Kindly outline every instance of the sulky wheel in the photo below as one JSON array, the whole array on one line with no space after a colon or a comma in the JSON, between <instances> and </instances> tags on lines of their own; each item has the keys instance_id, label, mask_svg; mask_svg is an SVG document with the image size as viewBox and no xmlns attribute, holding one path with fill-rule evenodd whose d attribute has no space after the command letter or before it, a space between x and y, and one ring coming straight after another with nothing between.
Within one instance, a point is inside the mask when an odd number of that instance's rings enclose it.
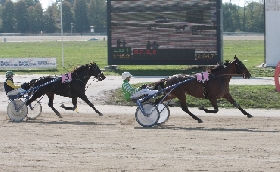
<instances>
[{"instance_id":1,"label":"sulky wheel","mask_svg":"<svg viewBox=\"0 0 280 172\"><path fill-rule=\"evenodd\" d=\"M27 115L28 119L36 119L36 117L37 117L41 114L42 110L42 106L41 106L40 102L36 102L34 103L29 105L28 113Z\"/></svg>"},{"instance_id":2,"label":"sulky wheel","mask_svg":"<svg viewBox=\"0 0 280 172\"><path fill-rule=\"evenodd\" d=\"M152 104L143 104L143 108L145 112L148 115L144 115L140 109L139 106L136 110L135 116L136 120L141 126L146 127L151 127L157 123L159 119L160 115L158 109Z\"/></svg>"},{"instance_id":3,"label":"sulky wheel","mask_svg":"<svg viewBox=\"0 0 280 172\"><path fill-rule=\"evenodd\" d=\"M160 124L165 123L168 119L170 115L170 111L167 105L163 104L158 104L157 106L160 116L159 120L158 120L157 124Z\"/></svg>"},{"instance_id":4,"label":"sulky wheel","mask_svg":"<svg viewBox=\"0 0 280 172\"><path fill-rule=\"evenodd\" d=\"M7 110L7 114L12 121L19 122L23 120L26 116L28 112L28 109L24 101L17 99L16 99L12 101L8 104Z\"/></svg>"}]
</instances>

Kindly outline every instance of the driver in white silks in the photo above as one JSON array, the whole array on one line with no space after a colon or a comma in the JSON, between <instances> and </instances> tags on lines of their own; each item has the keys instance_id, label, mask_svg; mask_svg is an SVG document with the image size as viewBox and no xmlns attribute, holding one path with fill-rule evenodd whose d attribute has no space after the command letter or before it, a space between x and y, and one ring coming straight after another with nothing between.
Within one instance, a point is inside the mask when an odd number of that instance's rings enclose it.
<instances>
[{"instance_id":1,"label":"driver in white silks","mask_svg":"<svg viewBox=\"0 0 280 172\"><path fill-rule=\"evenodd\" d=\"M146 85L142 85L141 87L136 88L136 89L131 86L129 82L132 76L129 72L123 72L122 75L123 82L122 86L122 90L124 94L124 96L127 101L139 99L142 95L152 95L158 92L157 90L151 90L147 88L146 89Z\"/></svg>"},{"instance_id":2,"label":"driver in white silks","mask_svg":"<svg viewBox=\"0 0 280 172\"><path fill-rule=\"evenodd\" d=\"M19 95L17 94L27 91L23 89L22 90L21 85L15 85L13 79L14 73L11 71L7 71L6 74L6 83L5 81L4 86L6 93L6 95L8 96Z\"/></svg>"}]
</instances>

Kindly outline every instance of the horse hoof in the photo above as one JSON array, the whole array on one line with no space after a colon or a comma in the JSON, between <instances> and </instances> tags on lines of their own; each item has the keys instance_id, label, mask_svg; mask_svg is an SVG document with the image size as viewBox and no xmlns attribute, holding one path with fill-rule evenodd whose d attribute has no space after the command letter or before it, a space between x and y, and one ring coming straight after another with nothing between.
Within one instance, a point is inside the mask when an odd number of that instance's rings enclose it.
<instances>
[{"instance_id":1,"label":"horse hoof","mask_svg":"<svg viewBox=\"0 0 280 172\"><path fill-rule=\"evenodd\" d=\"M249 115L248 113L247 118L252 118L253 117L250 113Z\"/></svg>"},{"instance_id":2,"label":"horse hoof","mask_svg":"<svg viewBox=\"0 0 280 172\"><path fill-rule=\"evenodd\" d=\"M65 108L64 104L60 104L62 105L59 107Z\"/></svg>"},{"instance_id":3,"label":"horse hoof","mask_svg":"<svg viewBox=\"0 0 280 172\"><path fill-rule=\"evenodd\" d=\"M101 113L97 113L100 115L98 116L103 116L103 114Z\"/></svg>"},{"instance_id":4,"label":"horse hoof","mask_svg":"<svg viewBox=\"0 0 280 172\"><path fill-rule=\"evenodd\" d=\"M200 119L199 118L198 123L202 123L204 122Z\"/></svg>"}]
</instances>

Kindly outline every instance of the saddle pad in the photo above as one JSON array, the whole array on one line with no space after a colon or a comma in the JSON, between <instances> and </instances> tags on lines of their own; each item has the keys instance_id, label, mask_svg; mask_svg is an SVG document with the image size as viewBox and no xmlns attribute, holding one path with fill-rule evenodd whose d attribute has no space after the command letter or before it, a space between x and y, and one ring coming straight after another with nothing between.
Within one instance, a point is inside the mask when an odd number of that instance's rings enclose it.
<instances>
[{"instance_id":1,"label":"saddle pad","mask_svg":"<svg viewBox=\"0 0 280 172\"><path fill-rule=\"evenodd\" d=\"M62 75L62 83L69 82L71 82L72 78L71 77L71 72L67 73Z\"/></svg>"},{"instance_id":2,"label":"saddle pad","mask_svg":"<svg viewBox=\"0 0 280 172\"><path fill-rule=\"evenodd\" d=\"M207 72L201 72L203 73L199 73L195 74L197 78L198 83L199 82L203 82L204 84L204 82L209 80L208 75L209 77L209 73Z\"/></svg>"}]
</instances>

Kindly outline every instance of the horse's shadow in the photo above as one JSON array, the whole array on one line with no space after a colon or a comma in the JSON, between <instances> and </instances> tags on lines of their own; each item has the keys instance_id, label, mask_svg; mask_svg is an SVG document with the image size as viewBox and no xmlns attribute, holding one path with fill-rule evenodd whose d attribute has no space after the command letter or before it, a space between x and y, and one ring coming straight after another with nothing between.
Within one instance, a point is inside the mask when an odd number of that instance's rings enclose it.
<instances>
[{"instance_id":1,"label":"horse's shadow","mask_svg":"<svg viewBox=\"0 0 280 172\"><path fill-rule=\"evenodd\" d=\"M49 124L53 125L62 124L70 125L68 124L73 125L92 125L107 126L114 126L117 124L105 124L93 122L89 122L73 121L41 121L31 120L27 120L29 121L25 121L25 123L36 124Z\"/></svg>"},{"instance_id":2,"label":"horse's shadow","mask_svg":"<svg viewBox=\"0 0 280 172\"><path fill-rule=\"evenodd\" d=\"M162 130L178 130L195 131L218 131L235 132L246 132L265 133L276 133L280 131L278 130L257 130L242 128L214 128L196 127L177 127L173 125L164 125L158 126L160 125L156 125L153 127L148 128L142 127L134 127L134 129L145 129Z\"/></svg>"}]
</instances>

